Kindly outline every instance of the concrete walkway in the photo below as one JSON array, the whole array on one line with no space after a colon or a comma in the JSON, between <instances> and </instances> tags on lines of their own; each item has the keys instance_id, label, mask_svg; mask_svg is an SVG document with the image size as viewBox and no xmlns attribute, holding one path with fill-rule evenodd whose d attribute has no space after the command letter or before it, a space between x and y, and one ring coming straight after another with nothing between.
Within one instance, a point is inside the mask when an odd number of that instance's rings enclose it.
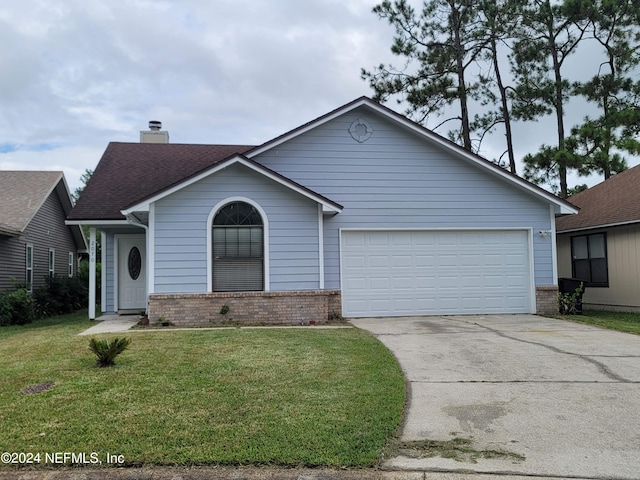
<instances>
[{"instance_id":1,"label":"concrete walkway","mask_svg":"<svg viewBox=\"0 0 640 480\"><path fill-rule=\"evenodd\" d=\"M186 331L198 331L242 328L243 329L278 329L282 328L291 329L335 329L354 328L350 325L315 325L311 326L291 325L247 326L224 326L202 327L181 327L159 328L146 328L133 330L129 330L138 323L139 319L138 315L103 315L96 320L97 323L88 329L78 334L79 336L100 334L107 333L118 333L128 331L132 333L157 332Z\"/></svg>"},{"instance_id":2,"label":"concrete walkway","mask_svg":"<svg viewBox=\"0 0 640 480\"><path fill-rule=\"evenodd\" d=\"M611 331L579 324L529 315L505 316L471 316L359 319L351 322L373 333L395 354L403 369L410 387L410 397L402 435L402 441L470 439L475 450L502 450L524 456L524 460L513 458L478 458L475 463L438 457L420 458L419 451L408 449L404 455L388 460L383 467L393 470L417 471L432 472L440 471L569 478L640 479L640 336Z\"/></svg>"}]
</instances>

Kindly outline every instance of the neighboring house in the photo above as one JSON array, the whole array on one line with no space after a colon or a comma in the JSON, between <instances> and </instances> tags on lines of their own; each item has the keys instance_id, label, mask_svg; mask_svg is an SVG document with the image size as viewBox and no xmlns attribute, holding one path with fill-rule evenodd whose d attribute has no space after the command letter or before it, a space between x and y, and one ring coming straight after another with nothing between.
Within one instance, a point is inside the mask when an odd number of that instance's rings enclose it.
<instances>
[{"instance_id":1,"label":"neighboring house","mask_svg":"<svg viewBox=\"0 0 640 480\"><path fill-rule=\"evenodd\" d=\"M80 227L76 225L66 226L65 219L72 207L71 196L62 172L48 171L0 171L0 291L12 289L16 283L26 285L29 291L44 285L46 277L54 274L60 276L71 277L76 275L79 254L86 251L86 244Z\"/></svg>"},{"instance_id":2,"label":"neighboring house","mask_svg":"<svg viewBox=\"0 0 640 480\"><path fill-rule=\"evenodd\" d=\"M572 205L456 145L364 96L258 147L169 144L166 131L141 132L142 143L110 143L77 205L68 217L68 224L85 224L102 233L102 308L105 312L146 310L152 320L161 316L177 324L203 323L224 319L282 322L323 321L335 313L346 317L494 313L547 313L556 310L555 215L578 212Z\"/></svg>"},{"instance_id":3,"label":"neighboring house","mask_svg":"<svg viewBox=\"0 0 640 480\"><path fill-rule=\"evenodd\" d=\"M571 197L568 201L580 208L579 214L557 219L558 269L560 277L568 277L577 278L584 281L586 285L583 301L584 307L591 308L632 311L640 311L640 166L636 166Z\"/></svg>"}]
</instances>

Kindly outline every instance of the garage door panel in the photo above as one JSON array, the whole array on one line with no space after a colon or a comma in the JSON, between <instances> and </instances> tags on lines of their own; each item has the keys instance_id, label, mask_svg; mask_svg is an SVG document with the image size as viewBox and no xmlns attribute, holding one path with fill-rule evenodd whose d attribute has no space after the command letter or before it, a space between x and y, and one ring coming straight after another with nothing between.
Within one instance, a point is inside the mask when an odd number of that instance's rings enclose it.
<instances>
[{"instance_id":1,"label":"garage door panel","mask_svg":"<svg viewBox=\"0 0 640 480\"><path fill-rule=\"evenodd\" d=\"M409 290L413 289L415 285L415 279L411 276L394 276L392 279L392 288L395 290Z\"/></svg>"},{"instance_id":2,"label":"garage door panel","mask_svg":"<svg viewBox=\"0 0 640 480\"><path fill-rule=\"evenodd\" d=\"M389 247L389 235L384 233L380 233L379 235L371 236L367 237L366 242L369 246L376 247Z\"/></svg>"},{"instance_id":3,"label":"garage door panel","mask_svg":"<svg viewBox=\"0 0 640 480\"><path fill-rule=\"evenodd\" d=\"M457 235L454 233L440 232L433 235L436 235L437 244L443 246L447 245L452 246L457 245Z\"/></svg>"},{"instance_id":4,"label":"garage door panel","mask_svg":"<svg viewBox=\"0 0 640 480\"><path fill-rule=\"evenodd\" d=\"M388 255L372 255L368 257L367 267L371 268L389 268L390 264Z\"/></svg>"},{"instance_id":5,"label":"garage door panel","mask_svg":"<svg viewBox=\"0 0 640 480\"><path fill-rule=\"evenodd\" d=\"M472 289L476 286L478 285L481 280L482 277L479 275L474 276L466 275L461 278L461 284L463 288L468 289Z\"/></svg>"},{"instance_id":6,"label":"garage door panel","mask_svg":"<svg viewBox=\"0 0 640 480\"><path fill-rule=\"evenodd\" d=\"M411 255L393 255L391 258L391 268L412 268L413 264Z\"/></svg>"},{"instance_id":7,"label":"garage door panel","mask_svg":"<svg viewBox=\"0 0 640 480\"><path fill-rule=\"evenodd\" d=\"M348 291L358 292L365 293L367 292L367 279L364 277L351 277L347 279L346 278L344 288Z\"/></svg>"},{"instance_id":8,"label":"garage door panel","mask_svg":"<svg viewBox=\"0 0 640 480\"><path fill-rule=\"evenodd\" d=\"M342 249L343 273L343 306L345 316L377 316L468 313L529 313L531 304L532 278L530 270L528 233L524 231L372 231L368 232L343 232Z\"/></svg>"},{"instance_id":9,"label":"garage door panel","mask_svg":"<svg viewBox=\"0 0 640 480\"><path fill-rule=\"evenodd\" d=\"M437 277L434 275L418 275L414 276L414 287L417 289L432 289L437 287L438 283Z\"/></svg>"},{"instance_id":10,"label":"garage door panel","mask_svg":"<svg viewBox=\"0 0 640 480\"><path fill-rule=\"evenodd\" d=\"M397 247L408 246L412 245L412 234L408 232L397 232L391 235L391 244Z\"/></svg>"},{"instance_id":11,"label":"garage door panel","mask_svg":"<svg viewBox=\"0 0 640 480\"><path fill-rule=\"evenodd\" d=\"M414 257L416 267L435 267L436 263L436 255L425 255L415 254Z\"/></svg>"},{"instance_id":12,"label":"garage door panel","mask_svg":"<svg viewBox=\"0 0 640 480\"><path fill-rule=\"evenodd\" d=\"M454 254L443 253L438 256L437 261L437 267L441 267L445 268L448 267L452 267L457 268L458 264L458 255Z\"/></svg>"},{"instance_id":13,"label":"garage door panel","mask_svg":"<svg viewBox=\"0 0 640 480\"><path fill-rule=\"evenodd\" d=\"M391 279L388 277L371 277L368 283L368 286L371 291L381 291L385 292L390 289Z\"/></svg>"},{"instance_id":14,"label":"garage door panel","mask_svg":"<svg viewBox=\"0 0 640 480\"><path fill-rule=\"evenodd\" d=\"M506 298L507 304L509 309L514 310L519 310L526 307L528 305L528 301L527 297L521 296L520 297L516 296L510 296Z\"/></svg>"},{"instance_id":15,"label":"garage door panel","mask_svg":"<svg viewBox=\"0 0 640 480\"><path fill-rule=\"evenodd\" d=\"M417 246L428 245L434 245L436 242L436 238L434 234L426 232L419 232L416 234L415 232L412 236L413 244Z\"/></svg>"},{"instance_id":16,"label":"garage door panel","mask_svg":"<svg viewBox=\"0 0 640 480\"><path fill-rule=\"evenodd\" d=\"M520 254L518 255L506 255L504 256L505 260L505 265L507 266L520 267L526 260L525 256Z\"/></svg>"},{"instance_id":17,"label":"garage door panel","mask_svg":"<svg viewBox=\"0 0 640 480\"><path fill-rule=\"evenodd\" d=\"M360 268L363 269L366 267L367 259L364 255L354 255L352 254L344 257L344 262L345 268L352 269Z\"/></svg>"},{"instance_id":18,"label":"garage door panel","mask_svg":"<svg viewBox=\"0 0 640 480\"><path fill-rule=\"evenodd\" d=\"M343 242L346 247L365 247L365 239L367 238L367 234L364 232L350 232L350 234L344 237Z\"/></svg>"}]
</instances>

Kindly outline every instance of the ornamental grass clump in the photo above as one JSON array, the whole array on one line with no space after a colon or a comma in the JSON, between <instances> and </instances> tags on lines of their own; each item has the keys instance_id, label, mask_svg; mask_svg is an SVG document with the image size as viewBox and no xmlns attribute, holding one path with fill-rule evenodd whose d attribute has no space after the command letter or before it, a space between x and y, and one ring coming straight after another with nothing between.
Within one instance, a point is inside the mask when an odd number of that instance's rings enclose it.
<instances>
[{"instance_id":1,"label":"ornamental grass clump","mask_svg":"<svg viewBox=\"0 0 640 480\"><path fill-rule=\"evenodd\" d=\"M131 340L125 337L121 338L114 338L110 340L92 338L89 343L89 348L97 357L96 366L102 368L115 365L115 357L124 351L130 345Z\"/></svg>"}]
</instances>

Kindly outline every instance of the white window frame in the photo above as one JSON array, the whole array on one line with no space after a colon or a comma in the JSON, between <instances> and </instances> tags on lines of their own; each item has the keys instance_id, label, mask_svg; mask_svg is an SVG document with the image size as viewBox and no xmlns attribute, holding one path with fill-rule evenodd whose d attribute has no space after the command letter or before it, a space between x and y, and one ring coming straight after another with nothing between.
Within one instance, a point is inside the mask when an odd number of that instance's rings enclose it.
<instances>
[{"instance_id":1,"label":"white window frame","mask_svg":"<svg viewBox=\"0 0 640 480\"><path fill-rule=\"evenodd\" d=\"M249 198L242 196L233 196L225 199L216 204L210 212L207 222L207 292L213 292L213 233L213 220L218 211L228 204L235 202L244 202L249 204L256 208L262 218L263 226L263 239L264 243L263 258L263 270L264 280L263 291L267 292L270 291L270 261L269 238L269 220L267 215L263 208L256 202Z\"/></svg>"},{"instance_id":2,"label":"white window frame","mask_svg":"<svg viewBox=\"0 0 640 480\"><path fill-rule=\"evenodd\" d=\"M49 248L48 253L48 268L49 276L50 278L54 276L55 274L55 249L51 248Z\"/></svg>"},{"instance_id":3,"label":"white window frame","mask_svg":"<svg viewBox=\"0 0 640 480\"><path fill-rule=\"evenodd\" d=\"M74 253L69 251L68 256L68 277L72 279L74 272Z\"/></svg>"},{"instance_id":4,"label":"white window frame","mask_svg":"<svg viewBox=\"0 0 640 480\"><path fill-rule=\"evenodd\" d=\"M26 288L29 293L33 293L33 264L34 248L32 244L26 244L25 257L25 278Z\"/></svg>"}]
</instances>

